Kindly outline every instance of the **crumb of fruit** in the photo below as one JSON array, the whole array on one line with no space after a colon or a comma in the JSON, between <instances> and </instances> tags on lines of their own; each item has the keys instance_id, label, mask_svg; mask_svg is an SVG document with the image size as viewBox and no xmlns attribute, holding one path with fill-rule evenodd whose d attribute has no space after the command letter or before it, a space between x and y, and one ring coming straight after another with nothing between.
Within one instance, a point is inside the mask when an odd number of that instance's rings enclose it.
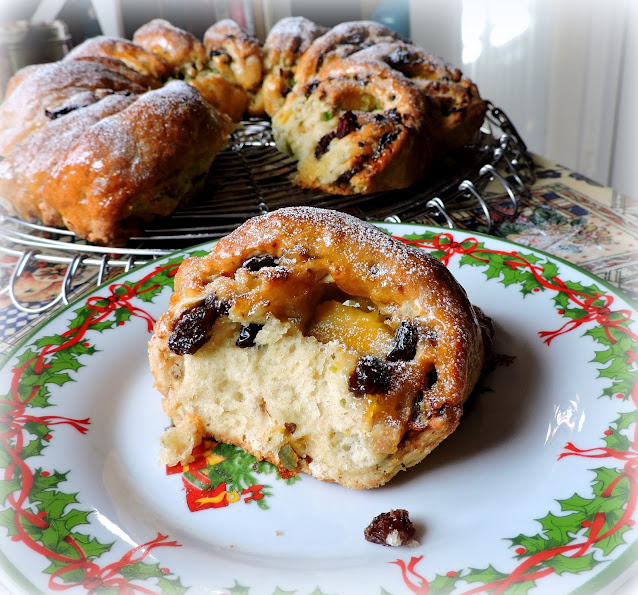
<instances>
[{"instance_id":1,"label":"crumb of fruit","mask_svg":"<svg viewBox=\"0 0 638 595\"><path fill-rule=\"evenodd\" d=\"M415 547L419 545L415 538L416 530L409 518L408 512L402 508L377 515L368 526L364 529L364 537L369 542L386 546L397 547L403 545L411 547Z\"/></svg>"}]
</instances>

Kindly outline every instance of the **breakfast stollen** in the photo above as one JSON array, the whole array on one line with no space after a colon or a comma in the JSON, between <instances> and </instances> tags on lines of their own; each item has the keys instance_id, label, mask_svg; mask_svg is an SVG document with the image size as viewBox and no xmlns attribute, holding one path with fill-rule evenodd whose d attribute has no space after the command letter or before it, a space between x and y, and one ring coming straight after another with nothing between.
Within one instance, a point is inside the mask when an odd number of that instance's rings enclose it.
<instances>
[{"instance_id":1,"label":"breakfast stollen","mask_svg":"<svg viewBox=\"0 0 638 595\"><path fill-rule=\"evenodd\" d=\"M184 260L175 277L175 290L166 313L157 321L149 346L150 364L165 412L175 424L161 436L163 461L170 465L190 462L192 449L206 436L241 447L258 458L270 461L287 474L302 472L352 488L372 488L384 484L400 471L418 463L459 425L464 403L481 373L492 336L485 316L471 305L464 291L440 261L393 238L380 229L346 214L306 207L285 208L251 220L217 243L207 256Z\"/></svg>"}]
</instances>

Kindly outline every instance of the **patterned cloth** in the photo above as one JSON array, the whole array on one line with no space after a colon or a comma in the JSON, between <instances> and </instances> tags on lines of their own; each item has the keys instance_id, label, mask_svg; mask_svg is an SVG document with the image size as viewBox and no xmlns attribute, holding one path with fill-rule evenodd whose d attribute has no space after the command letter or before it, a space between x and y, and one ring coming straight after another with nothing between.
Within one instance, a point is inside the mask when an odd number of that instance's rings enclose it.
<instances>
[{"instance_id":1,"label":"patterned cloth","mask_svg":"<svg viewBox=\"0 0 638 595\"><path fill-rule=\"evenodd\" d=\"M527 196L520 197L518 215L512 219L493 213L492 235L545 251L590 271L620 289L626 295L638 301L638 202L620 194L609 187L603 186L582 175L534 155L536 179ZM459 226L477 231L487 231L484 211L474 202L454 212L454 217ZM504 211L512 210L510 200L498 203L499 196L494 193L497 208Z\"/></svg>"},{"instance_id":2,"label":"patterned cloth","mask_svg":"<svg viewBox=\"0 0 638 595\"><path fill-rule=\"evenodd\" d=\"M520 197L517 215L511 218L512 205L502 191L487 192L490 201L502 214L492 214L492 234L555 255L586 269L612 284L629 297L638 301L638 202L597 183L578 173L535 155L536 179L526 196ZM40 322L63 304L59 304L41 314L22 312L11 303L8 290L12 269L18 258L0 255L0 354L7 353ZM36 308L57 298L63 282L64 266L35 263L20 278L15 285L16 296L25 307ZM459 227L480 231L487 231L487 223L484 211L474 201L455 206L451 214ZM92 276L88 273L77 279L70 293L71 298L77 297L92 286Z\"/></svg>"}]
</instances>

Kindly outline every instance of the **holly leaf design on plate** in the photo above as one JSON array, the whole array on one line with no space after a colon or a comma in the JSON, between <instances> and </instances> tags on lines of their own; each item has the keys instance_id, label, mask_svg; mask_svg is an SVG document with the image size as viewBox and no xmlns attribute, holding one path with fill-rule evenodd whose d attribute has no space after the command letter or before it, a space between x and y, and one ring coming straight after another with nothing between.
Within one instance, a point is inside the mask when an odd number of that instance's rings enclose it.
<instances>
[{"instance_id":1,"label":"holly leaf design on plate","mask_svg":"<svg viewBox=\"0 0 638 595\"><path fill-rule=\"evenodd\" d=\"M146 581L150 579L156 579L162 595L180 595L186 592L188 589L184 587L178 577L169 577L167 573L161 569L159 563L153 564L138 561L122 567L119 573L128 581Z\"/></svg>"},{"instance_id":2,"label":"holly leaf design on plate","mask_svg":"<svg viewBox=\"0 0 638 595\"><path fill-rule=\"evenodd\" d=\"M557 574L570 573L580 573L591 569L599 563L594 557L593 553L592 553L581 556L572 557L559 554L553 557L547 561L547 565L553 569Z\"/></svg>"},{"instance_id":3,"label":"holly leaf design on plate","mask_svg":"<svg viewBox=\"0 0 638 595\"><path fill-rule=\"evenodd\" d=\"M437 575L434 580L429 582L429 590L433 593L444 595L451 593L456 589L456 583L462 579L456 572L454 576L442 575Z\"/></svg>"}]
</instances>

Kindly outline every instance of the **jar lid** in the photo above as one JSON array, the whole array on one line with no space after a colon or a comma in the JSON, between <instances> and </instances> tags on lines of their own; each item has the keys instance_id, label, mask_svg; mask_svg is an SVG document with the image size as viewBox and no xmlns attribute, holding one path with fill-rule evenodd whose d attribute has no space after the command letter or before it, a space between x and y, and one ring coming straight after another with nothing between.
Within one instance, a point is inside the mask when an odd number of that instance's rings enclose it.
<instances>
[{"instance_id":1,"label":"jar lid","mask_svg":"<svg viewBox=\"0 0 638 595\"><path fill-rule=\"evenodd\" d=\"M33 22L25 20L0 23L0 45L16 45L33 44L66 41L71 40L67 24L59 20L43 22Z\"/></svg>"}]
</instances>

